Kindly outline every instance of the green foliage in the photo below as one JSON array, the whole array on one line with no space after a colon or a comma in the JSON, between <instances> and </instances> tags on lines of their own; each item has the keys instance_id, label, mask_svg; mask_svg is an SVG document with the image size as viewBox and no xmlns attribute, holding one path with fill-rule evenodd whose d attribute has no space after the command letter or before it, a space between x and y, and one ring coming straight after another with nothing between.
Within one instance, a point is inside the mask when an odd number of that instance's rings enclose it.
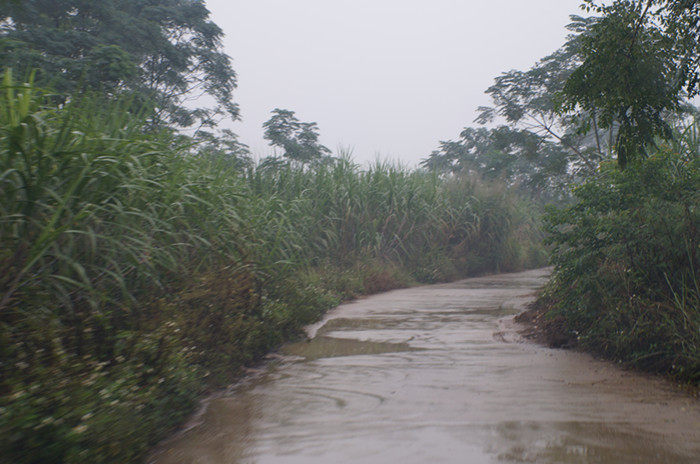
<instances>
[{"instance_id":1,"label":"green foliage","mask_svg":"<svg viewBox=\"0 0 700 464\"><path fill-rule=\"evenodd\" d=\"M657 23L650 11L651 1L641 2L626 0L617 0L610 6L601 9L603 16L592 25L581 41L581 55L583 63L570 76L564 88L563 101L563 110L600 111L600 126L608 129L618 124L615 149L619 164L624 168L628 161L645 155L647 146L654 145L655 137L670 138L672 129L664 118L666 112L675 112L679 110L682 96L680 92L682 83L678 78L674 42Z\"/></svg>"},{"instance_id":2,"label":"green foliage","mask_svg":"<svg viewBox=\"0 0 700 464\"><path fill-rule=\"evenodd\" d=\"M675 45L675 54L679 73L678 80L685 84L686 93L691 97L698 95L700 91L700 2L696 0L660 0L656 3L662 5L657 15L661 16L661 22L664 26L666 34L671 37Z\"/></svg>"},{"instance_id":3,"label":"green foliage","mask_svg":"<svg viewBox=\"0 0 700 464\"><path fill-rule=\"evenodd\" d=\"M200 144L166 130L146 131L146 119L134 116L132 100L107 102L89 97L58 104L29 85L13 83L8 72L0 89L0 428L0 462L83 463L119 463L135 461L190 413L201 393L228 384L241 366L249 365L344 298L421 281L429 282L500 269L542 264L540 237L529 206L498 187L489 187L467 179L443 179L433 174L381 163L364 170L344 159L318 165L248 166L240 164L242 147L232 138L218 142L212 137Z\"/></svg>"},{"instance_id":4,"label":"green foliage","mask_svg":"<svg viewBox=\"0 0 700 464\"><path fill-rule=\"evenodd\" d=\"M238 136L229 129L224 129L215 133L202 130L198 131L193 140L194 155L202 158L211 163L219 164L226 169L235 168L240 171L253 166L253 162L250 151L248 146L238 140Z\"/></svg>"},{"instance_id":5,"label":"green foliage","mask_svg":"<svg viewBox=\"0 0 700 464\"><path fill-rule=\"evenodd\" d=\"M531 133L542 142L559 147L559 157L565 162L571 165L571 170L584 175L594 171L599 161L609 155L609 149L606 145L610 135L608 131L602 131L598 124L599 115L596 107L592 106L574 116L561 114L559 96L572 73L582 64L582 46L596 18L584 18L577 16L571 16L571 23L566 28L572 33L560 49L542 59L527 71L512 70L497 77L494 83L486 92L492 99L494 107L482 107L477 122L482 124L492 122L495 117L501 117L512 127Z\"/></svg>"},{"instance_id":6,"label":"green foliage","mask_svg":"<svg viewBox=\"0 0 700 464\"><path fill-rule=\"evenodd\" d=\"M285 159L302 163L321 162L329 159L330 150L318 142L319 132L316 123L303 123L298 120L293 111L279 109L275 109L271 118L263 124L265 130L264 137L273 146L283 149Z\"/></svg>"},{"instance_id":7,"label":"green foliage","mask_svg":"<svg viewBox=\"0 0 700 464\"><path fill-rule=\"evenodd\" d=\"M570 76L582 61L581 52L582 42L596 19L571 16L572 22L568 28L572 33L565 44L557 51L541 60L527 71L513 70L501 74L485 92L492 98L493 107L479 107L480 114L476 121L481 125L504 121L507 125L490 128L465 128L457 141L442 142L439 149L433 152L423 165L438 172L474 172L488 179L501 178L510 186L517 186L541 199L548 201L566 199L569 186L594 172L601 160L610 157L613 126L603 131L598 123L599 110L593 106L576 114L561 114L559 96Z\"/></svg>"},{"instance_id":8,"label":"green foliage","mask_svg":"<svg viewBox=\"0 0 700 464\"><path fill-rule=\"evenodd\" d=\"M696 96L700 90L700 2L696 0L635 0L615 1L610 5L606 5L595 0L586 0L583 6L588 12L592 10L604 16L614 15L622 9L635 9L642 14L640 26L648 20L665 36L671 46L669 58L674 61L675 72L671 84L678 85L679 89L685 87L686 94L690 97Z\"/></svg>"},{"instance_id":9,"label":"green foliage","mask_svg":"<svg viewBox=\"0 0 700 464\"><path fill-rule=\"evenodd\" d=\"M202 0L32 0L12 1L4 0L0 12L0 59L5 67L11 67L21 73L37 70L37 82L54 89L63 96L81 90L98 90L108 94L131 92L155 106L154 121L189 127L196 122L212 125L217 115L238 116L238 107L232 103L232 92L236 85L236 78L228 56L221 51L222 30L209 20L209 13ZM209 95L218 102L216 107L191 109L184 105L184 101L195 90Z\"/></svg>"},{"instance_id":10,"label":"green foliage","mask_svg":"<svg viewBox=\"0 0 700 464\"><path fill-rule=\"evenodd\" d=\"M599 175L576 189L578 204L549 214L548 226L554 248L553 261L556 266L554 276L547 289L547 297L552 303L553 312L564 316L570 329L584 348L647 370L666 373L691 382L700 382L700 297L698 225L700 221L700 157L696 125L691 126L675 146L665 146L647 159L633 161L624 172L606 163Z\"/></svg>"},{"instance_id":11,"label":"green foliage","mask_svg":"<svg viewBox=\"0 0 700 464\"><path fill-rule=\"evenodd\" d=\"M572 181L567 154L562 150L561 145L544 140L531 131L513 129L507 126L501 126L494 129L478 128L465 128L457 141L441 142L440 148L421 164L431 170L439 172L466 173L479 176L487 180L499 180L514 188L518 188L542 200L548 201L561 198L566 190L567 184Z\"/></svg>"}]
</instances>

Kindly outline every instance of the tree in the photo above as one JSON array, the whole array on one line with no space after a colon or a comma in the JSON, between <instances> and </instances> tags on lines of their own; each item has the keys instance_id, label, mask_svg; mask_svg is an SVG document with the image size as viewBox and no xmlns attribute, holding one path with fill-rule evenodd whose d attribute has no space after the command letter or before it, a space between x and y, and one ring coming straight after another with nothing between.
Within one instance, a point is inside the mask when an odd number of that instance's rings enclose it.
<instances>
[{"instance_id":1,"label":"tree","mask_svg":"<svg viewBox=\"0 0 700 464\"><path fill-rule=\"evenodd\" d=\"M659 26L665 35L670 38L673 45L673 55L676 65L676 80L685 90L689 97L697 95L700 91L700 0L639 0L635 1L627 0L626 5L635 5L636 9L643 12L643 19L652 21ZM614 3L608 6L600 5L594 0L585 0L587 11L593 10L604 16L612 14L620 6Z\"/></svg>"},{"instance_id":2,"label":"tree","mask_svg":"<svg viewBox=\"0 0 700 464\"><path fill-rule=\"evenodd\" d=\"M687 94L692 97L700 94L700 0L661 0L658 14L661 18L661 22L665 29L666 34L672 39L675 46L675 55L677 56L678 78L684 84Z\"/></svg>"},{"instance_id":3,"label":"tree","mask_svg":"<svg viewBox=\"0 0 700 464\"><path fill-rule=\"evenodd\" d=\"M465 128L457 141L441 142L440 148L432 153L422 164L429 169L440 172L465 173L475 174L484 179L504 181L508 186L522 188L537 196L550 198L558 196L570 179L568 155L564 147L557 143L544 140L536 134L527 130L519 130L506 126L501 126L494 129L480 128Z\"/></svg>"},{"instance_id":4,"label":"tree","mask_svg":"<svg viewBox=\"0 0 700 464\"><path fill-rule=\"evenodd\" d=\"M211 161L223 164L224 166L238 170L242 170L254 166L249 147L245 144L239 141L238 136L229 129L224 129L217 133L205 131L199 131L196 136L195 141L197 144L195 148L198 156L209 158Z\"/></svg>"},{"instance_id":5,"label":"tree","mask_svg":"<svg viewBox=\"0 0 700 464\"><path fill-rule=\"evenodd\" d=\"M485 92L492 97L493 107L479 107L481 112L476 121L481 124L492 123L498 116L512 127L519 130L526 130L540 137L544 141L560 144L564 150L568 151L573 170L584 173L594 172L600 160L609 156L608 142L610 134L600 129L598 122L598 109L592 107L575 115L561 115L557 97L564 87L569 77L581 63L581 43L595 19L572 16L572 21L568 28L572 33L562 47L552 54L540 60L537 64L527 71L513 70L504 73L495 79L494 84Z\"/></svg>"},{"instance_id":6,"label":"tree","mask_svg":"<svg viewBox=\"0 0 700 464\"><path fill-rule=\"evenodd\" d=\"M307 123L299 121L295 116L295 112L281 109L276 109L272 111L273 116L263 124L264 131L264 138L269 141L271 145L284 149L284 156L292 161L303 163L319 162L329 158L330 150L318 142L319 136L318 126L315 122Z\"/></svg>"},{"instance_id":7,"label":"tree","mask_svg":"<svg viewBox=\"0 0 700 464\"><path fill-rule=\"evenodd\" d=\"M618 125L614 149L620 166L624 168L629 160L645 155L647 145L653 145L656 137L670 138L672 131L664 116L669 112L678 112L682 109L683 87L690 81L688 64L679 67L679 63L687 61L687 56L679 56L678 44L663 26L663 18L658 16L662 10L652 10L654 3L679 3L669 2L619 0L608 6L594 7L602 15L582 38L581 45L582 64L569 77L563 89L563 110L571 112L600 111L600 127L612 128L614 124Z\"/></svg>"},{"instance_id":8,"label":"tree","mask_svg":"<svg viewBox=\"0 0 700 464\"><path fill-rule=\"evenodd\" d=\"M511 186L521 186L538 196L559 197L566 185L586 177L595 171L601 159L610 157L610 140L614 127L604 131L598 125L598 110L592 108L577 114L561 115L558 97L569 77L582 62L580 53L582 37L587 32L595 19L572 16L572 21L568 28L572 33L561 48L538 62L527 71L513 70L501 74L486 91L494 103L489 107L481 107L476 122L483 125L505 122L507 124L491 128L465 128L457 141L442 142L439 149L435 151L422 164L428 168L443 172L473 172L484 178L501 179Z\"/></svg>"},{"instance_id":9,"label":"tree","mask_svg":"<svg viewBox=\"0 0 700 464\"><path fill-rule=\"evenodd\" d=\"M2 0L0 8L0 59L5 67L12 67L21 73L38 69L37 83L51 88L66 96L79 90L97 90L109 94L129 92L155 107L154 120L185 127L195 124L214 125L216 116L238 117L238 107L232 101L232 93L236 85L236 76L231 66L230 59L221 49L222 30L209 19L210 13L201 0ZM216 102L215 107L191 109L185 102L203 94L212 97Z\"/></svg>"}]
</instances>

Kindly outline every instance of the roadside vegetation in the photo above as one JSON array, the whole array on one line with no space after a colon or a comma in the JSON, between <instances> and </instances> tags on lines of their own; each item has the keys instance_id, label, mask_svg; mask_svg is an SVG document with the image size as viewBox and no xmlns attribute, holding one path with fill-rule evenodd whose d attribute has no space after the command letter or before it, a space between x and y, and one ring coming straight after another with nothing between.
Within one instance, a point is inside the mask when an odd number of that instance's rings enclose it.
<instances>
[{"instance_id":1,"label":"roadside vegetation","mask_svg":"<svg viewBox=\"0 0 700 464\"><path fill-rule=\"evenodd\" d=\"M423 163L428 169L445 174L471 172L487 179L499 179L509 186L549 206L545 220L554 273L533 311L519 318L534 325L534 337L555 346L575 346L628 365L696 384L700 381L700 319L699 258L700 152L698 112L691 104L698 93L698 65L700 58L700 3L693 0L645 0L631 1L585 2L584 9L590 17L571 16L570 35L564 46L525 71L513 70L502 74L486 92L492 97L492 106L480 108L479 127L466 127L457 140L443 142Z\"/></svg>"},{"instance_id":2,"label":"roadside vegetation","mask_svg":"<svg viewBox=\"0 0 700 464\"><path fill-rule=\"evenodd\" d=\"M695 384L700 383L700 289L699 284L700 168L700 143L696 110L685 103L687 98L698 94L698 61L700 6L696 1L649 1L641 2L614 2L606 6L591 5L600 16L581 41L581 65L571 74L562 92L563 110L597 114L601 127L615 129L614 161L603 161L597 171L574 189L574 205L548 215L547 221L555 271L540 303L549 310L549 319L564 318L561 328L576 346L626 364Z\"/></svg>"},{"instance_id":3,"label":"roadside vegetation","mask_svg":"<svg viewBox=\"0 0 700 464\"><path fill-rule=\"evenodd\" d=\"M700 171L697 138L691 147L661 147L647 159L634 161L623 171L610 164L602 166L599 175L575 189L576 202L573 206L552 212L547 217L549 240L554 245L553 262L557 269L540 302L551 311L549 325L547 319L542 320L545 331L560 316L567 322L551 335L566 343L650 371L670 374L681 381L700 382L700 285L698 279L698 226L700 222ZM698 126L694 125L689 130L697 134Z\"/></svg>"},{"instance_id":4,"label":"roadside vegetation","mask_svg":"<svg viewBox=\"0 0 700 464\"><path fill-rule=\"evenodd\" d=\"M4 271L0 279L1 420L2 462L126 462L137 458L188 415L202 394L233 380L241 367L254 362L344 299L421 282L442 281L478 273L519 269L545 263L540 232L528 204L499 187L466 178L444 179L434 174L381 163L362 169L343 157L309 166L283 158L274 163L242 167L240 159L165 128L146 129L148 121L130 111L132 100L106 103L89 96L58 105L31 85L14 82L7 73L0 91L0 265Z\"/></svg>"},{"instance_id":5,"label":"roadside vegetation","mask_svg":"<svg viewBox=\"0 0 700 464\"><path fill-rule=\"evenodd\" d=\"M540 329L556 335L557 345L573 345L631 365L693 383L700 381L699 197L700 129L691 99L698 95L700 4L693 0L585 2L588 17L573 16L568 42L528 70L503 73L488 90L493 105L481 108L477 127L466 127L456 140L442 142L418 170L382 162L363 167L321 145L316 123L300 121L292 110L275 109L262 129L276 153L257 162L233 132L216 128L221 118L237 119L239 110L233 99L237 77L220 45L223 32L211 21L203 0L177 0L80 2L73 0L11 0L0 13L0 57L4 66L0 91L0 463L138 463L152 445L182 423L204 393L228 384L242 371L343 300L392 288L554 264L554 274L537 303L535 319ZM189 102L203 92L212 106L195 108Z\"/></svg>"}]
</instances>

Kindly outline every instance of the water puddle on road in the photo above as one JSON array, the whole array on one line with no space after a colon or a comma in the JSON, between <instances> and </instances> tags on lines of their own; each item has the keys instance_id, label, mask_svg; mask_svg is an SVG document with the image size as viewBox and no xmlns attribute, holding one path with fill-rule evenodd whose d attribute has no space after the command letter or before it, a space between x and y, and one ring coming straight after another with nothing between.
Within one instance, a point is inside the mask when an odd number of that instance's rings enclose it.
<instances>
[{"instance_id":1,"label":"water puddle on road","mask_svg":"<svg viewBox=\"0 0 700 464\"><path fill-rule=\"evenodd\" d=\"M400 290L359 300L336 308L308 330L311 340L288 345L256 376L250 377L226 394L211 401L194 425L160 446L148 461L155 464L316 463L540 463L545 464L696 463L700 454L700 408L697 400L659 379L627 372L579 353L549 349L522 342L510 334L505 316L517 313L546 278L546 270L471 279L455 283Z\"/></svg>"},{"instance_id":2,"label":"water puddle on road","mask_svg":"<svg viewBox=\"0 0 700 464\"><path fill-rule=\"evenodd\" d=\"M297 356L303 358L307 361L311 361L324 358L344 356L377 355L385 353L412 351L411 346L405 343L396 343L376 342L365 340L348 339L323 336L319 336L308 341L299 342L287 345L280 350L282 355L288 355Z\"/></svg>"}]
</instances>

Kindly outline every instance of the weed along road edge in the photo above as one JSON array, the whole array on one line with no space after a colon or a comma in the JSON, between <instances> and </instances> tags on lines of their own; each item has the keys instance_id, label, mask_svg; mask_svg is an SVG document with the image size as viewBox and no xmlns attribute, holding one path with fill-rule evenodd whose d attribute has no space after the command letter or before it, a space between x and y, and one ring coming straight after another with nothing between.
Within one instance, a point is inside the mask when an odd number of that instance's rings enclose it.
<instances>
[{"instance_id":1,"label":"weed along road edge","mask_svg":"<svg viewBox=\"0 0 700 464\"><path fill-rule=\"evenodd\" d=\"M700 453L700 408L696 399L679 391L666 381L626 371L581 353L550 349L522 341L516 334L512 320L548 276L547 269L467 279L458 282L393 291L347 303L329 312L321 322L308 328L310 340L287 346L256 375L251 376L220 397L213 399L191 427L161 445L148 461L155 464L234 463L426 462L649 463L692 463Z\"/></svg>"}]
</instances>

